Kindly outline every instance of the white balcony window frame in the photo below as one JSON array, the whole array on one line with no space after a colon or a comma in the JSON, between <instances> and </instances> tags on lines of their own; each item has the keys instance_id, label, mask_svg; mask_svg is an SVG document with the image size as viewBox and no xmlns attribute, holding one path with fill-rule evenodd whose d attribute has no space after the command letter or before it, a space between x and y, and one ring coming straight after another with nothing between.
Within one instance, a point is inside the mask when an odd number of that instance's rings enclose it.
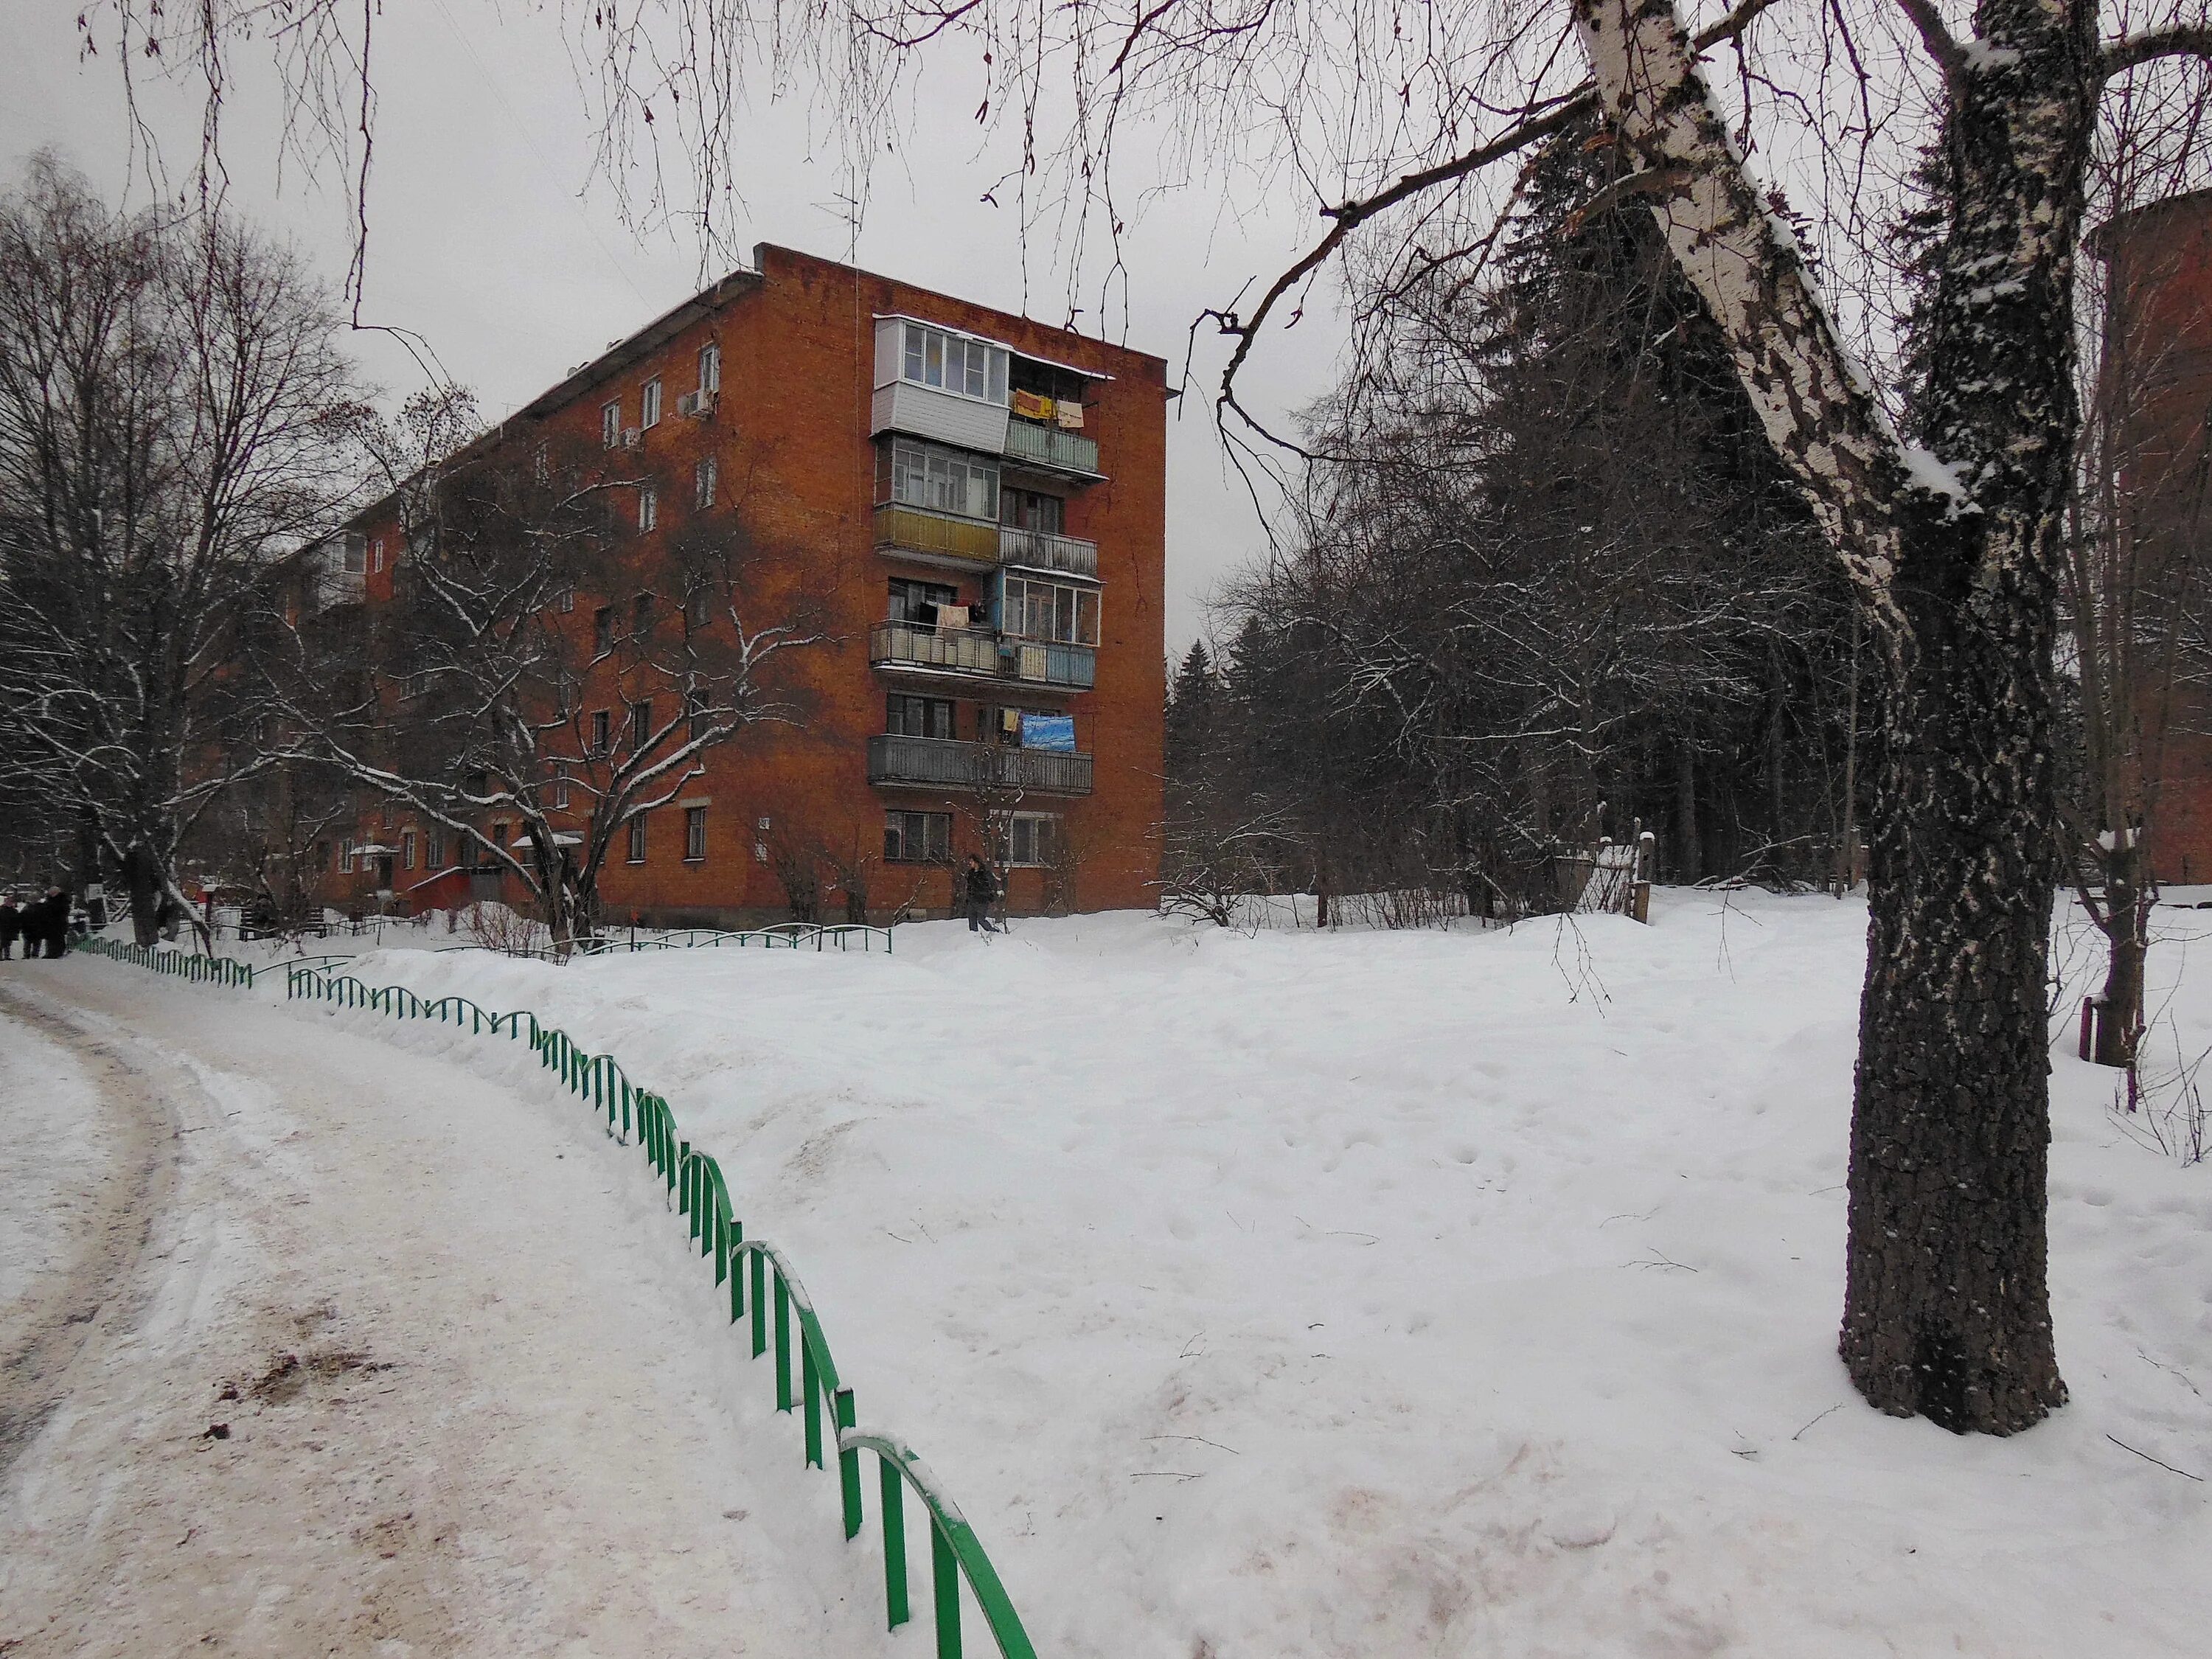
<instances>
[{"instance_id":1,"label":"white balcony window frame","mask_svg":"<svg viewBox=\"0 0 2212 1659\"><path fill-rule=\"evenodd\" d=\"M640 431L649 430L659 422L662 410L662 383L659 376L656 375L642 382L641 392L641 410Z\"/></svg>"}]
</instances>

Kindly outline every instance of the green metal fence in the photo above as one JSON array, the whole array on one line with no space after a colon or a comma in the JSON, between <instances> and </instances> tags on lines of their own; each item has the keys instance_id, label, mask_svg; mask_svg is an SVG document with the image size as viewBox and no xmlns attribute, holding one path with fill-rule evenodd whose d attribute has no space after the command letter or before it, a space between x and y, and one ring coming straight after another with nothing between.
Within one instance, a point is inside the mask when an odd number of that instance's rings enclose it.
<instances>
[{"instance_id":1,"label":"green metal fence","mask_svg":"<svg viewBox=\"0 0 2212 1659\"><path fill-rule=\"evenodd\" d=\"M295 965L286 969L285 996L455 1026L479 1035L528 1042L542 1065L602 1119L609 1138L638 1147L659 1177L703 1257L712 1260L716 1285L728 1285L728 1320L734 1325L749 1319L752 1357L774 1352L777 1410L801 1413L806 1465L826 1469L829 1451L836 1452L845 1537L857 1537L864 1522L860 1455L869 1450L878 1457L887 1626L894 1630L911 1618L904 1525L903 1489L911 1486L924 1507L932 1539L932 1602L939 1659L958 1659L963 1649L959 1581L964 1579L1003 1659L1035 1659L1035 1652L1013 1605L975 1532L912 1449L891 1434L858 1426L854 1390L842 1380L814 1306L788 1262L771 1243L745 1236L718 1161L684 1139L666 1098L635 1083L611 1054L591 1053L529 1011L495 1012L458 994L428 1000L401 986L374 986L324 966Z\"/></svg>"},{"instance_id":2,"label":"green metal fence","mask_svg":"<svg viewBox=\"0 0 2212 1659\"><path fill-rule=\"evenodd\" d=\"M88 936L74 941L73 949L131 963L193 981L252 988L258 969L252 965L226 957L214 957L182 951L140 946L133 943Z\"/></svg>"}]
</instances>

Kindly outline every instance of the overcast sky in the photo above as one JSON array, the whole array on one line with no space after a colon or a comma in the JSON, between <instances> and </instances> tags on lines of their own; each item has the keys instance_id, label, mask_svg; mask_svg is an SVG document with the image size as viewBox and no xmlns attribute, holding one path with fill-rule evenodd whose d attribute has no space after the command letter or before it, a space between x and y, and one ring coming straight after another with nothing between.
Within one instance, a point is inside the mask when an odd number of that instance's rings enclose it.
<instances>
[{"instance_id":1,"label":"overcast sky","mask_svg":"<svg viewBox=\"0 0 2212 1659\"><path fill-rule=\"evenodd\" d=\"M488 415L504 414L700 287L700 250L679 234L641 235L623 223L611 190L590 177L594 142L552 22L477 0L412 0L384 9L376 24L378 107L363 321L419 333L453 379L476 388ZM1027 274L1014 210L979 199L1007 171L1008 154L986 149L973 120L975 91L946 77L921 91L909 142L876 169L857 240L838 198L845 185L834 155L813 152L805 102L757 100L738 155L740 246L777 242L1058 324L1069 291L1054 247L1030 242ZM1108 319L1105 332L1182 366L1190 324L1203 306L1228 304L1249 276L1271 277L1317 228L1310 203L1276 196L1260 209L1230 216L1213 191L1154 196L1128 237L1128 317ZM79 61L76 6L54 0L0 0L0 156L12 185L34 149L52 146L111 198L147 198L146 173L135 167L121 82L112 57ZM1264 536L1244 487L1223 459L1209 414L1221 356L1218 337L1202 338L1182 412L1171 404L1168 486L1168 647L1172 657L1206 625L1203 603L1224 575L1261 550ZM272 76L242 76L227 103L224 145L232 204L290 236L336 286L351 254L349 183L277 163L283 104ZM1256 358L1243 394L1256 410L1280 413L1324 390L1338 337L1320 308ZM200 106L194 86L141 85L142 110L161 141L172 179L182 180L196 157ZM373 377L396 396L422 381L414 362L386 337L358 335L356 350Z\"/></svg>"}]
</instances>

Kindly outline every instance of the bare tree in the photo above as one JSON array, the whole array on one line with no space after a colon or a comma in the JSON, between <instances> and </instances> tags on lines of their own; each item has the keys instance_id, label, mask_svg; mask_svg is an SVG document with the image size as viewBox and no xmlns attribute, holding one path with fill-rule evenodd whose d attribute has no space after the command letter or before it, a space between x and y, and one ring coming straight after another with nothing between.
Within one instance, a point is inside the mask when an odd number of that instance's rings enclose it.
<instances>
[{"instance_id":1,"label":"bare tree","mask_svg":"<svg viewBox=\"0 0 2212 1659\"><path fill-rule=\"evenodd\" d=\"M42 796L80 824L90 860L122 875L140 942L150 942L163 898L177 902L176 852L195 822L236 778L260 764L253 742L265 688L239 667L254 631L273 627L296 550L352 487L359 392L332 340L337 326L317 286L289 255L222 216L115 216L57 162L39 158L22 191L0 203L0 702L12 736L0 754L0 791Z\"/></svg>"},{"instance_id":2,"label":"bare tree","mask_svg":"<svg viewBox=\"0 0 2212 1659\"><path fill-rule=\"evenodd\" d=\"M378 610L373 640L313 623L298 632L288 680L297 758L331 765L520 883L563 957L596 918L600 872L634 821L677 800L707 756L758 721L789 720L798 707L774 687L776 660L823 637L790 561L767 557L750 531L744 500L682 526L650 557L635 544L638 496L654 483L600 449L475 436L474 404L461 393L419 397L380 444L404 546L394 562L394 602Z\"/></svg>"}]
</instances>

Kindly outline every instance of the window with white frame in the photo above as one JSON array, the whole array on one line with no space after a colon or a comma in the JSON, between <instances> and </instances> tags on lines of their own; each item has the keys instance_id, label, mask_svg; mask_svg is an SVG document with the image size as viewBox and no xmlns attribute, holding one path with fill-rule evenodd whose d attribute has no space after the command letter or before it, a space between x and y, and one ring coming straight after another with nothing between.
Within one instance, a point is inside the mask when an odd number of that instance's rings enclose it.
<instances>
[{"instance_id":1,"label":"window with white frame","mask_svg":"<svg viewBox=\"0 0 2212 1659\"><path fill-rule=\"evenodd\" d=\"M635 865L643 865L647 860L647 817L643 814L640 814L629 820L627 837L627 862Z\"/></svg>"},{"instance_id":2,"label":"window with white frame","mask_svg":"<svg viewBox=\"0 0 2212 1659\"><path fill-rule=\"evenodd\" d=\"M566 809L569 805L569 778L565 763L555 763L549 792L550 805L556 809Z\"/></svg>"},{"instance_id":3,"label":"window with white frame","mask_svg":"<svg viewBox=\"0 0 2212 1659\"><path fill-rule=\"evenodd\" d=\"M1037 867L1049 866L1055 854L1060 820L1055 814L1011 813L999 820L996 852L1000 863L1011 867Z\"/></svg>"},{"instance_id":4,"label":"window with white frame","mask_svg":"<svg viewBox=\"0 0 2212 1659\"><path fill-rule=\"evenodd\" d=\"M386 539L379 536L371 542L371 558L370 568L372 573L380 573L385 568L386 553Z\"/></svg>"},{"instance_id":5,"label":"window with white frame","mask_svg":"<svg viewBox=\"0 0 2212 1659\"><path fill-rule=\"evenodd\" d=\"M591 751L593 756L605 757L609 751L611 722L610 711L603 709L592 712L590 722Z\"/></svg>"},{"instance_id":6,"label":"window with white frame","mask_svg":"<svg viewBox=\"0 0 2212 1659\"><path fill-rule=\"evenodd\" d=\"M424 868L434 871L443 868L445 865L445 842L443 831L440 827L432 826L425 832L424 848Z\"/></svg>"},{"instance_id":7,"label":"window with white frame","mask_svg":"<svg viewBox=\"0 0 2212 1659\"><path fill-rule=\"evenodd\" d=\"M1007 402L1008 351L1006 348L918 322L906 321L903 325L902 373L906 380L975 399L1002 405Z\"/></svg>"},{"instance_id":8,"label":"window with white frame","mask_svg":"<svg viewBox=\"0 0 2212 1659\"><path fill-rule=\"evenodd\" d=\"M353 873L356 869L356 848L357 843L352 836L341 839L339 853L338 867L341 873Z\"/></svg>"},{"instance_id":9,"label":"window with white frame","mask_svg":"<svg viewBox=\"0 0 2212 1659\"><path fill-rule=\"evenodd\" d=\"M1005 579L1000 630L1006 635L1024 638L1097 647L1099 637L1099 594L1096 590L1009 574Z\"/></svg>"},{"instance_id":10,"label":"window with white frame","mask_svg":"<svg viewBox=\"0 0 2212 1659\"><path fill-rule=\"evenodd\" d=\"M575 608L575 590L573 584L568 584L562 586L556 594L555 607L561 613L573 613Z\"/></svg>"},{"instance_id":11,"label":"window with white frame","mask_svg":"<svg viewBox=\"0 0 2212 1659\"><path fill-rule=\"evenodd\" d=\"M653 531L657 526L657 490L650 486L643 486L638 490L638 527L641 532Z\"/></svg>"},{"instance_id":12,"label":"window with white frame","mask_svg":"<svg viewBox=\"0 0 2212 1659\"><path fill-rule=\"evenodd\" d=\"M717 343L710 343L702 348L698 355L698 388L701 392L709 394L718 393L720 387L721 367L720 351Z\"/></svg>"},{"instance_id":13,"label":"window with white frame","mask_svg":"<svg viewBox=\"0 0 2212 1659\"><path fill-rule=\"evenodd\" d=\"M400 837L401 866L404 870L411 871L416 868L417 845L416 832L411 829L402 830Z\"/></svg>"},{"instance_id":14,"label":"window with white frame","mask_svg":"<svg viewBox=\"0 0 2212 1659\"><path fill-rule=\"evenodd\" d=\"M703 860L707 854L707 808L703 806L685 807L685 860L694 862Z\"/></svg>"},{"instance_id":15,"label":"window with white frame","mask_svg":"<svg viewBox=\"0 0 2212 1659\"><path fill-rule=\"evenodd\" d=\"M657 376L645 382L641 389L640 426L641 429L653 428L659 422L661 412L661 380Z\"/></svg>"},{"instance_id":16,"label":"window with white frame","mask_svg":"<svg viewBox=\"0 0 2212 1659\"><path fill-rule=\"evenodd\" d=\"M622 433L622 407L619 398L604 404L602 410L602 441L604 447L611 448L620 446Z\"/></svg>"},{"instance_id":17,"label":"window with white frame","mask_svg":"<svg viewBox=\"0 0 2212 1659\"><path fill-rule=\"evenodd\" d=\"M699 460L695 465L695 506L700 508L708 508L715 504L718 477L717 459L709 455Z\"/></svg>"},{"instance_id":18,"label":"window with white frame","mask_svg":"<svg viewBox=\"0 0 2212 1659\"><path fill-rule=\"evenodd\" d=\"M1000 465L996 459L904 438L896 438L878 449L878 500L995 522L1000 515Z\"/></svg>"},{"instance_id":19,"label":"window with white frame","mask_svg":"<svg viewBox=\"0 0 2212 1659\"><path fill-rule=\"evenodd\" d=\"M532 467L534 482L544 483L549 481L550 474L550 450L547 445L540 443L533 449Z\"/></svg>"}]
</instances>

